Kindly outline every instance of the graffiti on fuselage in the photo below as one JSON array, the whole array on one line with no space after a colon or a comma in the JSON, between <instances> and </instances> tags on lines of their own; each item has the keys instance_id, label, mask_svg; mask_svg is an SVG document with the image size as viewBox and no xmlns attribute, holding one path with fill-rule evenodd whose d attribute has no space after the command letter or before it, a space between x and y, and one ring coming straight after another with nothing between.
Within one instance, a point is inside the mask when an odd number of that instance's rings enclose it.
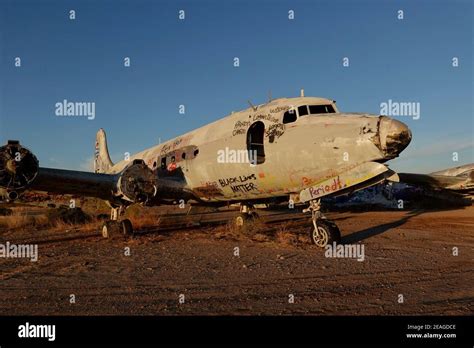
<instances>
[{"instance_id":1,"label":"graffiti on fuselage","mask_svg":"<svg viewBox=\"0 0 474 348\"><path fill-rule=\"evenodd\" d=\"M218 179L219 183L223 188L230 185L238 183L244 183L248 181L255 180L256 180L256 178L255 174L252 174L248 175L244 175L233 177Z\"/></svg>"},{"instance_id":2,"label":"graffiti on fuselage","mask_svg":"<svg viewBox=\"0 0 474 348\"><path fill-rule=\"evenodd\" d=\"M258 191L257 186L253 183L251 182L249 183L237 185L230 185L231 190L232 188L233 193L239 193L237 192L246 193L253 191Z\"/></svg>"},{"instance_id":3,"label":"graffiti on fuselage","mask_svg":"<svg viewBox=\"0 0 474 348\"><path fill-rule=\"evenodd\" d=\"M176 149L180 146L184 146L188 144L191 138L191 136L189 135L184 137L180 137L170 142L165 143L160 150L160 155L162 155L172 151Z\"/></svg>"},{"instance_id":4,"label":"graffiti on fuselage","mask_svg":"<svg viewBox=\"0 0 474 348\"><path fill-rule=\"evenodd\" d=\"M233 136L243 134L245 134L247 130L251 123L250 121L237 121L234 125L233 133L232 134Z\"/></svg>"},{"instance_id":5,"label":"graffiti on fuselage","mask_svg":"<svg viewBox=\"0 0 474 348\"><path fill-rule=\"evenodd\" d=\"M254 122L261 121L267 123L265 134L266 137L270 138L271 143L275 138L279 138L283 134L285 130L285 126L281 123L280 118L274 113L280 113L288 110L291 108L288 106L281 106L270 110L270 112L268 113L261 112L253 114L252 113L248 115L250 121L246 121L239 120L235 122L232 134L232 136L247 134L246 133L248 129Z\"/></svg>"},{"instance_id":6,"label":"graffiti on fuselage","mask_svg":"<svg viewBox=\"0 0 474 348\"><path fill-rule=\"evenodd\" d=\"M283 135L285 131L285 125L281 123L276 123L278 124L273 124L269 126L265 133L271 143L275 140L275 137L277 139Z\"/></svg>"},{"instance_id":7,"label":"graffiti on fuselage","mask_svg":"<svg viewBox=\"0 0 474 348\"><path fill-rule=\"evenodd\" d=\"M246 193L254 191L258 191L257 187L254 181L257 179L255 174L251 174L247 175L243 175L232 177L218 179L219 184L222 188L229 187L233 193Z\"/></svg>"},{"instance_id":8,"label":"graffiti on fuselage","mask_svg":"<svg viewBox=\"0 0 474 348\"><path fill-rule=\"evenodd\" d=\"M284 111L288 111L290 108L290 106L279 106L273 109L270 109L270 113L279 113Z\"/></svg>"},{"instance_id":9,"label":"graffiti on fuselage","mask_svg":"<svg viewBox=\"0 0 474 348\"><path fill-rule=\"evenodd\" d=\"M275 117L270 114L257 114L252 117L253 121L264 121L262 120L268 121L274 123L275 123L279 122L279 119Z\"/></svg>"},{"instance_id":10,"label":"graffiti on fuselage","mask_svg":"<svg viewBox=\"0 0 474 348\"><path fill-rule=\"evenodd\" d=\"M330 193L338 191L347 186L345 185L347 184L341 183L339 176L337 176L337 177L333 179L332 183L322 184L318 186L310 187L309 190L311 197L318 197L329 194Z\"/></svg>"}]
</instances>

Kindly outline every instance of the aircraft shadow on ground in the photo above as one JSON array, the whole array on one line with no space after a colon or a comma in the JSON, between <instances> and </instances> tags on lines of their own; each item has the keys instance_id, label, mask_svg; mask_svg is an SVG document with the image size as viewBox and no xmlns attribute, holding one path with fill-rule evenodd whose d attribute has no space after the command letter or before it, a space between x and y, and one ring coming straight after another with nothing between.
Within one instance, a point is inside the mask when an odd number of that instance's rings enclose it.
<instances>
[{"instance_id":1,"label":"aircraft shadow on ground","mask_svg":"<svg viewBox=\"0 0 474 348\"><path fill-rule=\"evenodd\" d=\"M413 217L420 215L427 211L420 210L416 210L409 213L409 214L398 220L372 227L359 231L350 234L342 238L342 244L349 244L356 243L375 236L386 232L394 228L401 226L407 222L407 221Z\"/></svg>"}]
</instances>

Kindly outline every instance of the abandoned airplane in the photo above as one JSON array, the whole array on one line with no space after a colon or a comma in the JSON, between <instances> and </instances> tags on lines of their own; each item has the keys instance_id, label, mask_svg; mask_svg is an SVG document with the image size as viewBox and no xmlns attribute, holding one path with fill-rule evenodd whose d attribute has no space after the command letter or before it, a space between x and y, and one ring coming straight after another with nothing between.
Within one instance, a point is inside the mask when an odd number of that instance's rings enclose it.
<instances>
[{"instance_id":1,"label":"abandoned airplane","mask_svg":"<svg viewBox=\"0 0 474 348\"><path fill-rule=\"evenodd\" d=\"M281 201L307 205L306 211L312 213L312 225L309 229L312 242L320 247L340 241L340 233L336 225L324 217L320 210L321 197L345 194L388 180L398 181L398 176L383 163L394 158L407 147L411 140L411 132L405 124L386 116L355 113L340 113L334 100L304 96L276 99L229 115L219 120L136 154L114 165L110 159L104 130L100 129L96 135L95 152L95 173L39 167L38 161L34 154L17 141L10 141L0 149L0 193L14 201L26 189L61 194L74 194L105 199L111 207L111 218L101 226L102 236L107 237L114 233L133 234L131 220L121 218L125 209L132 204L152 205L185 203L193 205L220 206L239 202L241 209L234 221L239 227L257 216L254 206L258 203ZM247 160L236 160L232 155L231 150L248 152Z\"/></svg>"}]
</instances>

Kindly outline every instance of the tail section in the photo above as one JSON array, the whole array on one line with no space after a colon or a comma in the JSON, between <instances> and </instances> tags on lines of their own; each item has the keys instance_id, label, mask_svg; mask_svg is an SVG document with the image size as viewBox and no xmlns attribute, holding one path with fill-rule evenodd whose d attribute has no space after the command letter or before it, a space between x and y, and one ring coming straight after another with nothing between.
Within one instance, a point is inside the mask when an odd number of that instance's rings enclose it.
<instances>
[{"instance_id":1,"label":"tail section","mask_svg":"<svg viewBox=\"0 0 474 348\"><path fill-rule=\"evenodd\" d=\"M95 173L106 173L113 165L109 155L107 144L106 135L105 131L101 127L96 135L95 149L94 160L94 169Z\"/></svg>"}]
</instances>

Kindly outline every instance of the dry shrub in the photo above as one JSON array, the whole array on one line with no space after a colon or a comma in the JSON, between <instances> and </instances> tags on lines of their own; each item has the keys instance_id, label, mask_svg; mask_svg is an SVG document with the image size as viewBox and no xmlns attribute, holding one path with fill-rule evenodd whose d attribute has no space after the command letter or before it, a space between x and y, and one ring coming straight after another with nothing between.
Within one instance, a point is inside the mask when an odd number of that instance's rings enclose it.
<instances>
[{"instance_id":1,"label":"dry shrub","mask_svg":"<svg viewBox=\"0 0 474 348\"><path fill-rule=\"evenodd\" d=\"M81 225L90 222L92 219L88 214L84 213L82 209L78 207L74 208L64 207L60 207L60 208L48 210L47 215L49 220L52 225L56 225L58 223L65 223L71 225Z\"/></svg>"}]
</instances>

